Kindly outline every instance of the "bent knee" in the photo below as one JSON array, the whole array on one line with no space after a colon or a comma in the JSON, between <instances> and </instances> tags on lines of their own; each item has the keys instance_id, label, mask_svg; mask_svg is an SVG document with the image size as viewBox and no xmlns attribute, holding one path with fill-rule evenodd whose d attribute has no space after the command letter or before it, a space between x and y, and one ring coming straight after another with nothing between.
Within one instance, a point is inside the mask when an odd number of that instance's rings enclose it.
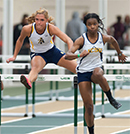
<instances>
[{"instance_id":1,"label":"bent knee","mask_svg":"<svg viewBox=\"0 0 130 134\"><path fill-rule=\"evenodd\" d=\"M93 76L97 78L101 78L103 75L103 70L100 68L96 68L93 72Z\"/></svg>"}]
</instances>

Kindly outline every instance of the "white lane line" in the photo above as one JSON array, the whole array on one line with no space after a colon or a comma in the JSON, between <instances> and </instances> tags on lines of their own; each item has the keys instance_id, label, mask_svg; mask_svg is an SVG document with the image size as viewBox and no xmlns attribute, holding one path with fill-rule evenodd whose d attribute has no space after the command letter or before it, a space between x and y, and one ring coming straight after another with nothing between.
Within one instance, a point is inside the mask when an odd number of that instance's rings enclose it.
<instances>
[{"instance_id":1,"label":"white lane line","mask_svg":"<svg viewBox=\"0 0 130 134\"><path fill-rule=\"evenodd\" d=\"M40 132L44 132L50 130L48 131L53 130L60 128L67 127L71 125L73 125L73 123L69 123L71 124L67 124L65 125L59 126L52 128L41 130L29 133L27 134L36 134Z\"/></svg>"},{"instance_id":2,"label":"white lane line","mask_svg":"<svg viewBox=\"0 0 130 134\"><path fill-rule=\"evenodd\" d=\"M36 134L40 132L50 131L51 130L59 129L59 128L67 127L74 124L74 123L66 124L66 125L58 126L53 128L45 129L44 130L39 130L39 131L32 132L27 134ZM121 128L121 127L123 128L128 126L106 126L107 129L108 127L118 127ZM102 117L97 117L97 118L95 118L95 120L102 119ZM119 112L119 113L125 113L125 112L128 112L129 110L126 110L127 111ZM78 124L83 123L83 121L78 122ZM98 127L102 127L102 126L98 126ZM56 113L56 112L55 113ZM117 113L118 114L118 113ZM79 127L79 126L78 127ZM97 127L97 126L96 126ZM128 127L129 127L129 126Z\"/></svg>"},{"instance_id":3,"label":"white lane line","mask_svg":"<svg viewBox=\"0 0 130 134\"><path fill-rule=\"evenodd\" d=\"M32 126L26 125L14 125L16 126L12 125L6 125L1 127L15 127L13 128L17 127L15 128L19 127L23 128L21 127L26 128L27 127L28 129L28 127L32 128L36 127L37 128L50 127L56 127L56 125L44 125L42 126L38 125L40 126L36 125L30 125Z\"/></svg>"},{"instance_id":4,"label":"white lane line","mask_svg":"<svg viewBox=\"0 0 130 134\"><path fill-rule=\"evenodd\" d=\"M110 133L110 134L118 134L118 133L126 132L126 131L130 131L130 128L129 129L124 129L125 130L117 131L118 132ZM130 127L130 126L129 126Z\"/></svg>"},{"instance_id":5,"label":"white lane line","mask_svg":"<svg viewBox=\"0 0 130 134\"><path fill-rule=\"evenodd\" d=\"M65 110L56 111L56 112L50 112L50 114L53 114L53 113L64 112L64 111L72 110L73 108L70 108L70 109L65 109ZM7 124L8 122L20 121L21 120L29 119L33 117L27 117L22 119L13 120L13 121L7 121ZM46 102L39 102L39 103L36 103L36 105L38 104L39 106L40 104L44 104L44 103L51 103L51 102L55 102L55 101L46 101ZM43 130L43 131L48 131L49 130L60 128L62 126L55 127L50 129L45 129L45 130ZM71 124L66 124L66 125L63 125L63 127L65 127L70 125L73 124L72 122ZM18 108L18 106L12 108L8 108L8 109L14 109L14 108ZM19 106L19 107L24 107L24 106ZM82 108L82 107L79 107L79 108ZM115 113L115 114L118 114L118 113ZM78 122L78 125L80 122ZM100 105L100 103L98 105ZM5 124L6 122L4 122ZM37 133L37 131L36 132ZM31 105L31 104L30 104ZM97 105L97 104L96 105ZM124 113L124 112L123 112ZM100 119L100 118L99 118ZM31 126L30 126L31 127ZM38 127L38 126L37 126ZM43 127L43 126L42 126ZM42 130L41 130L42 131ZM31 134L31 133L30 133ZM33 133L32 134L33 134Z\"/></svg>"},{"instance_id":6,"label":"white lane line","mask_svg":"<svg viewBox=\"0 0 130 134\"><path fill-rule=\"evenodd\" d=\"M20 106L16 106L8 108L2 108L1 111L10 110L21 108L25 108L26 105L22 105ZM35 105L39 105L44 104L55 102L56 101L50 100L52 101L39 102L35 103ZM32 104L28 104L28 106L32 106Z\"/></svg>"},{"instance_id":7,"label":"white lane line","mask_svg":"<svg viewBox=\"0 0 130 134\"><path fill-rule=\"evenodd\" d=\"M30 119L33 117L25 117L21 119L16 119L8 121L4 121L3 120L2 125L8 123L17 122L15 121L20 121Z\"/></svg>"}]
</instances>

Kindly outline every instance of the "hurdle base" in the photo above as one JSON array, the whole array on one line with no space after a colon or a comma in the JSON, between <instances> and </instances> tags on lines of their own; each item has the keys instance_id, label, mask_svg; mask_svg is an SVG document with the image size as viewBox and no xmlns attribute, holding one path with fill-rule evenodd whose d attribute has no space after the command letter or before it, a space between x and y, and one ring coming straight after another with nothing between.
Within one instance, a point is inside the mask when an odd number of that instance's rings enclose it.
<instances>
[{"instance_id":1,"label":"hurdle base","mask_svg":"<svg viewBox=\"0 0 130 134\"><path fill-rule=\"evenodd\" d=\"M28 114L25 114L24 117L28 117Z\"/></svg>"},{"instance_id":2,"label":"hurdle base","mask_svg":"<svg viewBox=\"0 0 130 134\"><path fill-rule=\"evenodd\" d=\"M109 113L111 114L106 114L102 115L104 119L105 118L130 118L130 114L124 114L120 115L122 114L118 115L113 114Z\"/></svg>"},{"instance_id":3,"label":"hurdle base","mask_svg":"<svg viewBox=\"0 0 130 134\"><path fill-rule=\"evenodd\" d=\"M105 115L100 116L103 118L105 118Z\"/></svg>"},{"instance_id":4,"label":"hurdle base","mask_svg":"<svg viewBox=\"0 0 130 134\"><path fill-rule=\"evenodd\" d=\"M59 101L58 97L57 99L56 97L56 101Z\"/></svg>"},{"instance_id":5,"label":"hurdle base","mask_svg":"<svg viewBox=\"0 0 130 134\"><path fill-rule=\"evenodd\" d=\"M36 117L36 115L34 114L32 114L32 117Z\"/></svg>"}]
</instances>

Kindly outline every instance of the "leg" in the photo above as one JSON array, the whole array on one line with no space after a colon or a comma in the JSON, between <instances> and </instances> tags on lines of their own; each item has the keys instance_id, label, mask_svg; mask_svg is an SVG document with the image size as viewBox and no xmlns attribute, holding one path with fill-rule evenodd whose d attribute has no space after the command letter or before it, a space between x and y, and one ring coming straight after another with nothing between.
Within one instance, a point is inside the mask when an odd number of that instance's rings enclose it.
<instances>
[{"instance_id":1,"label":"leg","mask_svg":"<svg viewBox=\"0 0 130 134\"><path fill-rule=\"evenodd\" d=\"M31 60L31 71L30 71L28 79L32 82L34 82L37 78L38 74L44 67L46 63L44 59L40 56L36 56L32 58L34 59Z\"/></svg>"},{"instance_id":2,"label":"leg","mask_svg":"<svg viewBox=\"0 0 130 134\"><path fill-rule=\"evenodd\" d=\"M106 79L103 75L103 70L100 68L95 68L95 70L94 70L92 75L91 78L91 79L94 83L99 84L102 89L105 93L109 100L112 106L113 106L117 109L121 107L122 105L115 100L112 96L111 91L110 93L110 88Z\"/></svg>"},{"instance_id":3,"label":"leg","mask_svg":"<svg viewBox=\"0 0 130 134\"><path fill-rule=\"evenodd\" d=\"M32 85L31 86L32 82L33 82L37 79L38 73L42 70L46 63L42 57L40 56L36 56L32 58L34 59L31 60L31 67L32 67L28 77L28 79L23 75L22 74L20 80L21 78L21 83L25 85L24 86L28 89L31 89Z\"/></svg>"},{"instance_id":4,"label":"leg","mask_svg":"<svg viewBox=\"0 0 130 134\"><path fill-rule=\"evenodd\" d=\"M92 92L91 82L87 81L82 81L84 82L80 82L79 85L80 93L82 97L84 103L85 109L85 120L89 129L91 127L94 126L94 122L93 109ZM94 128L91 130L90 129L90 133L92 130L92 133L90 134L94 134L93 130Z\"/></svg>"},{"instance_id":5,"label":"leg","mask_svg":"<svg viewBox=\"0 0 130 134\"><path fill-rule=\"evenodd\" d=\"M91 79L95 84L99 84L101 86L102 90L106 92L109 91L110 88L106 79L103 75L103 70L100 68L95 68L91 77Z\"/></svg>"},{"instance_id":6,"label":"leg","mask_svg":"<svg viewBox=\"0 0 130 134\"><path fill-rule=\"evenodd\" d=\"M76 68L77 64L76 60L72 60L72 61L64 59L64 55L59 61L57 64L58 65L63 67L76 74Z\"/></svg>"}]
</instances>

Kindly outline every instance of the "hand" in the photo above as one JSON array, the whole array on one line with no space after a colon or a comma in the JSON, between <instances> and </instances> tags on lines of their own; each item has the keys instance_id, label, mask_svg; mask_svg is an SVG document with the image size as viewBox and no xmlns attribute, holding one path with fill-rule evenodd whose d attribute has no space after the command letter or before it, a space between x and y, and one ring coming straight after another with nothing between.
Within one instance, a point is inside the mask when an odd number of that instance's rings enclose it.
<instances>
[{"instance_id":1,"label":"hand","mask_svg":"<svg viewBox=\"0 0 130 134\"><path fill-rule=\"evenodd\" d=\"M84 50L80 55L80 57L84 57L88 55L90 53L88 51Z\"/></svg>"},{"instance_id":2,"label":"hand","mask_svg":"<svg viewBox=\"0 0 130 134\"><path fill-rule=\"evenodd\" d=\"M13 57L10 58L5 61L8 63L12 61L15 61L15 58Z\"/></svg>"},{"instance_id":3,"label":"hand","mask_svg":"<svg viewBox=\"0 0 130 134\"><path fill-rule=\"evenodd\" d=\"M122 55L120 56L118 56L119 62L123 62L122 63L126 62L127 58L126 60L127 56L126 56L122 53Z\"/></svg>"}]
</instances>

